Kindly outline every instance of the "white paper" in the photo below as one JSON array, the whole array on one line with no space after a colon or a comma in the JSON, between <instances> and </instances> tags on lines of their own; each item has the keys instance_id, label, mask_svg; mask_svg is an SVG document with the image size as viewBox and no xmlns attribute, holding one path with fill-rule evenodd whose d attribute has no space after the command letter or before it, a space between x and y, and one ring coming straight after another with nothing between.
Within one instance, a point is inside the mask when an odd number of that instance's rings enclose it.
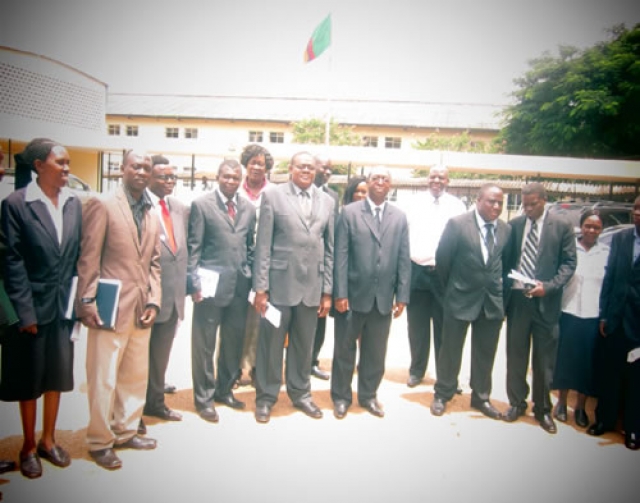
<instances>
[{"instance_id":1,"label":"white paper","mask_svg":"<svg viewBox=\"0 0 640 503\"><path fill-rule=\"evenodd\" d=\"M640 347L639 347L632 350L628 353L627 362L632 363L639 359L640 359Z\"/></svg>"},{"instance_id":2,"label":"white paper","mask_svg":"<svg viewBox=\"0 0 640 503\"><path fill-rule=\"evenodd\" d=\"M69 320L72 319L74 308L75 300L77 289L78 276L73 276L71 284L67 306L65 313L65 318Z\"/></svg>"},{"instance_id":3,"label":"white paper","mask_svg":"<svg viewBox=\"0 0 640 503\"><path fill-rule=\"evenodd\" d=\"M267 302L266 312L264 318L277 328L280 326L281 320L281 312L275 307L271 303ZM254 304L255 296L256 294L254 290L250 290L248 297L248 302L252 305Z\"/></svg>"},{"instance_id":4,"label":"white paper","mask_svg":"<svg viewBox=\"0 0 640 503\"><path fill-rule=\"evenodd\" d=\"M197 268L197 274L199 277L201 285L201 293L203 298L211 298L215 297L217 289L219 278L219 273L209 270L202 268Z\"/></svg>"},{"instance_id":5,"label":"white paper","mask_svg":"<svg viewBox=\"0 0 640 503\"><path fill-rule=\"evenodd\" d=\"M537 284L536 280L530 278L524 275L517 271L512 269L508 276L510 278L520 282L526 285L536 286Z\"/></svg>"},{"instance_id":6,"label":"white paper","mask_svg":"<svg viewBox=\"0 0 640 503\"><path fill-rule=\"evenodd\" d=\"M70 335L70 339L73 343L74 342L78 341L80 338L80 332L83 326L81 322L77 321L73 324L73 327Z\"/></svg>"}]
</instances>

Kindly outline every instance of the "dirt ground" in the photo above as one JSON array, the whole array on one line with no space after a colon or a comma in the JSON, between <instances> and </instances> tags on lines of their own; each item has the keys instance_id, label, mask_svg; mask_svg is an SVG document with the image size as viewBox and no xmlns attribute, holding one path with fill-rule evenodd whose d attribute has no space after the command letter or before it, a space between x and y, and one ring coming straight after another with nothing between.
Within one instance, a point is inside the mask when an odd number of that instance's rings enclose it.
<instances>
[{"instance_id":1,"label":"dirt ground","mask_svg":"<svg viewBox=\"0 0 640 503\"><path fill-rule=\"evenodd\" d=\"M159 440L155 452L119 451L124 467L112 473L100 468L89 458L84 439L88 417L84 366L85 336L77 343L75 365L76 389L63 396L56 440L71 452L72 466L61 470L43 460L43 477L29 481L16 472L0 475L0 488L6 502L88 503L197 501L203 498L218 502L386 502L465 501L484 502L555 502L606 503L637 501L640 466L640 454L625 449L621 435L611 432L599 438L591 437L573 423L572 414L567 424L558 423L558 433L550 436L539 427L528 410L527 416L512 424L491 420L470 408L468 383L470 341L467 341L460 382L465 394L454 397L443 417L433 417L428 410L433 396L433 373L419 386L410 390L406 385L409 356L405 316L392 323L385 377L378 393L387 415L380 420L354 404L341 422L333 417L328 382L312 379L313 397L324 413L324 419L312 420L293 407L283 390L267 425L255 423L255 393L252 387L240 387L235 395L248 404L244 412L218 406L220 422L214 425L201 420L194 411L191 386L189 321L183 322L174 345L167 380L178 386L178 393L166 396L168 405L184 414L184 421L173 423L147 418L148 436ZM20 421L17 404L0 403L0 458L17 459L21 443ZM494 369L493 405L504 411L508 406L505 389L504 338L503 332ZM329 370L333 345L332 322L328 322L321 366ZM593 418L593 404L588 413Z\"/></svg>"}]
</instances>

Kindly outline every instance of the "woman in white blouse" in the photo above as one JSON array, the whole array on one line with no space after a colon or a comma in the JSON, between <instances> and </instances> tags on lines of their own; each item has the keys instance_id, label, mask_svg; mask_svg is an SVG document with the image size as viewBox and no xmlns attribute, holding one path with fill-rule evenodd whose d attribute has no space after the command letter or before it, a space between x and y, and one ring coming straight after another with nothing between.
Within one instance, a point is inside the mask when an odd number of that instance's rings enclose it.
<instances>
[{"instance_id":1,"label":"woman in white blouse","mask_svg":"<svg viewBox=\"0 0 640 503\"><path fill-rule=\"evenodd\" d=\"M599 309L599 297L610 247L606 245L598 243L598 238L603 228L601 217L595 211L589 210L582 215L580 222L581 235L577 240L577 268L574 275L565 288L563 293L558 350L552 388L559 390L559 397L554 413L555 418L563 422L567 422L567 398L569 390L576 390L577 397L574 413L576 425L584 428L588 426L589 420L585 407L587 397L595 395L593 375L594 371L595 344L598 337Z\"/></svg>"}]
</instances>

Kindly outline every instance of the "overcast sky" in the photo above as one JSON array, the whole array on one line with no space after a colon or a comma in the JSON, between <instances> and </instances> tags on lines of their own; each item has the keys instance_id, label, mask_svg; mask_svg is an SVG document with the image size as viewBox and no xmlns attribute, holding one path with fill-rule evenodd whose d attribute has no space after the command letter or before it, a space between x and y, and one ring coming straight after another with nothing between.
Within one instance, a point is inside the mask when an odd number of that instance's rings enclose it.
<instances>
[{"instance_id":1,"label":"overcast sky","mask_svg":"<svg viewBox=\"0 0 640 503\"><path fill-rule=\"evenodd\" d=\"M640 8L635 0L481 0L267 0L183 0L177 1L155 0L0 0L0 44L49 56L75 67L108 84L110 91L141 93L358 98L504 104L514 87L512 81L527 71L527 61L548 50L557 55L558 44L585 47L607 38L606 29L623 22L630 28L640 21ZM329 12L333 18L333 43L330 49L315 61L303 64L303 51L314 28Z\"/></svg>"}]
</instances>

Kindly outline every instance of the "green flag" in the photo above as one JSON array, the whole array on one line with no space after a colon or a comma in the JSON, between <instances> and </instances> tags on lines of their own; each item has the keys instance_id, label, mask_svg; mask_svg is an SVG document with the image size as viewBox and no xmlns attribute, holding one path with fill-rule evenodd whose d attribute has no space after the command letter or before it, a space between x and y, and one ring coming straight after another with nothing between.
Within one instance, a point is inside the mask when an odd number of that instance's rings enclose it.
<instances>
[{"instance_id":1,"label":"green flag","mask_svg":"<svg viewBox=\"0 0 640 503\"><path fill-rule=\"evenodd\" d=\"M329 14L315 29L308 43L304 53L304 61L309 62L321 55L331 44L331 15Z\"/></svg>"}]
</instances>

